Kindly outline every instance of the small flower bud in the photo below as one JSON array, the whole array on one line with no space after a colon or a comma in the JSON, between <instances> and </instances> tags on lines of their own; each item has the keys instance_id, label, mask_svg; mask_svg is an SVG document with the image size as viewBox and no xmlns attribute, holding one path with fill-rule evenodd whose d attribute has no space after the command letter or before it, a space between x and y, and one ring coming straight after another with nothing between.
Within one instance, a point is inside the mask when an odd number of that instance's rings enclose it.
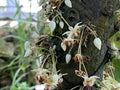
<instances>
[{"instance_id":1,"label":"small flower bud","mask_svg":"<svg viewBox=\"0 0 120 90\"><path fill-rule=\"evenodd\" d=\"M64 1L66 5L67 6L71 8L72 8L72 2L69 0L64 0Z\"/></svg>"},{"instance_id":2,"label":"small flower bud","mask_svg":"<svg viewBox=\"0 0 120 90\"><path fill-rule=\"evenodd\" d=\"M66 63L68 64L70 62L71 58L71 54L67 54L66 57Z\"/></svg>"},{"instance_id":3,"label":"small flower bud","mask_svg":"<svg viewBox=\"0 0 120 90\"><path fill-rule=\"evenodd\" d=\"M95 38L93 42L96 48L100 50L101 50L101 47L102 43L100 38Z\"/></svg>"},{"instance_id":4,"label":"small flower bud","mask_svg":"<svg viewBox=\"0 0 120 90\"><path fill-rule=\"evenodd\" d=\"M80 77L87 76L87 73L81 70L75 70L75 74Z\"/></svg>"}]
</instances>

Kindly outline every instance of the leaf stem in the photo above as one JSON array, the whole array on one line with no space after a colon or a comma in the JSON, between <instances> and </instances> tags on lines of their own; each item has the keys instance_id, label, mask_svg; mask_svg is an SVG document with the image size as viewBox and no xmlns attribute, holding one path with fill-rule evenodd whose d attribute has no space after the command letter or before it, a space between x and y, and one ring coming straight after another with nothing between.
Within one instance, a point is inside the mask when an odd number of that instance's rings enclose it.
<instances>
[{"instance_id":1,"label":"leaf stem","mask_svg":"<svg viewBox=\"0 0 120 90\"><path fill-rule=\"evenodd\" d=\"M50 55L46 55L48 56L43 60L42 66L41 64L40 68L43 68L46 61Z\"/></svg>"},{"instance_id":2,"label":"leaf stem","mask_svg":"<svg viewBox=\"0 0 120 90\"><path fill-rule=\"evenodd\" d=\"M56 11L60 16L67 25L69 28L70 26L63 16L62 15L57 9Z\"/></svg>"},{"instance_id":3,"label":"leaf stem","mask_svg":"<svg viewBox=\"0 0 120 90\"><path fill-rule=\"evenodd\" d=\"M88 30L92 31L90 32L94 35L95 39L97 36L96 32L93 31L90 27L86 26L88 29Z\"/></svg>"},{"instance_id":4,"label":"leaf stem","mask_svg":"<svg viewBox=\"0 0 120 90\"><path fill-rule=\"evenodd\" d=\"M81 46L83 34L83 30L81 33L80 40L78 48L78 54L81 54Z\"/></svg>"}]
</instances>

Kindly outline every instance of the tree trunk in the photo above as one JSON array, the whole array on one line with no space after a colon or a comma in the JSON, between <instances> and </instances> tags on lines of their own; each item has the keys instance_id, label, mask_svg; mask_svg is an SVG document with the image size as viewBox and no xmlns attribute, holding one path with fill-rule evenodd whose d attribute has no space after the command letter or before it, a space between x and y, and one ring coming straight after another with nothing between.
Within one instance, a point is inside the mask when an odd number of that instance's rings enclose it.
<instances>
[{"instance_id":1,"label":"tree trunk","mask_svg":"<svg viewBox=\"0 0 120 90\"><path fill-rule=\"evenodd\" d=\"M72 2L72 8L68 8L66 5L62 5L62 7L60 8L63 13L64 18L68 21L69 24L73 26L77 23L79 22L88 23L95 25L95 31L97 32L98 36L102 41L102 46L101 50L96 49L96 48L93 44L93 39L95 39L91 36L88 37L87 46L87 48L83 46L82 49L82 53L84 56L88 56L90 60L88 63L86 63L87 70L89 75L92 75L95 70L97 69L100 64L104 59L107 49L106 43L107 43L108 38L116 32L116 31L114 28L115 23L114 20L114 11L118 8L117 5L119 6L120 5L118 0L71 0ZM76 76L74 72L76 71L74 70L78 70L78 64L74 63L74 62L72 59L69 64L65 64L65 58L66 52L63 52L60 47L60 41L56 39L54 39L54 44L58 45L57 46L57 50L58 59L57 68L61 70L61 73L67 73L69 74L63 77L64 79L63 86L61 90L69 90L76 85L82 85L82 83L83 79ZM54 32L55 35L61 36L61 34L66 31L68 30L66 26L63 31L63 32L62 32L60 28L57 28ZM100 66L102 67L94 74L102 78L103 72L103 67L104 65ZM71 52L74 54L72 56L74 57L75 50Z\"/></svg>"}]
</instances>

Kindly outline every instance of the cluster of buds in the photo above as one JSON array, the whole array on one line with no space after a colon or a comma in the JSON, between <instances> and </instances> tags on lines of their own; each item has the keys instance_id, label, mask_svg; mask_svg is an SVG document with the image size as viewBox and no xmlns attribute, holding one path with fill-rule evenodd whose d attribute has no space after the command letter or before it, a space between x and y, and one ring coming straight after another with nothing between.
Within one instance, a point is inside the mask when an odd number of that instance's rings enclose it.
<instances>
[{"instance_id":1,"label":"cluster of buds","mask_svg":"<svg viewBox=\"0 0 120 90\"><path fill-rule=\"evenodd\" d=\"M109 77L108 75L105 79L104 77L101 83L102 83L101 86L102 84L101 89L102 90L120 90L120 83L119 82L114 79L116 78L114 78L109 75Z\"/></svg>"},{"instance_id":2,"label":"cluster of buds","mask_svg":"<svg viewBox=\"0 0 120 90\"><path fill-rule=\"evenodd\" d=\"M108 65L103 73L103 79L109 78L111 74L114 78L114 76L113 72L115 71L115 67L111 65Z\"/></svg>"},{"instance_id":3,"label":"cluster of buds","mask_svg":"<svg viewBox=\"0 0 120 90\"><path fill-rule=\"evenodd\" d=\"M42 6L41 4L43 10L45 11L46 16L50 18L50 15L53 15L52 18L54 17L55 13L53 12L55 8L59 8L62 3L62 0L49 0L47 1L43 3L42 2Z\"/></svg>"},{"instance_id":4,"label":"cluster of buds","mask_svg":"<svg viewBox=\"0 0 120 90\"><path fill-rule=\"evenodd\" d=\"M68 51L71 50L75 42L76 38L79 38L80 29L81 29L82 25L79 26L79 25L82 22L78 23L74 26L74 28L72 26L69 26L68 30L69 29L69 31L67 31L63 35L67 35L67 37L63 39L61 43L61 47L63 49L63 51L66 51L66 50ZM68 54L66 55L66 62L68 63L70 61L71 58L69 58L69 59L67 58L68 57ZM69 57L71 57L71 55L69 54ZM67 60L68 59L68 60Z\"/></svg>"},{"instance_id":5,"label":"cluster of buds","mask_svg":"<svg viewBox=\"0 0 120 90\"><path fill-rule=\"evenodd\" d=\"M36 78L37 82L41 85L36 85L35 88L35 90L52 90L56 88L57 86L61 86L63 81L62 76L64 75L62 74L56 74L58 73L54 74L50 74L50 72L48 70L44 69L40 69L38 73L37 71ZM43 89L41 89L42 87ZM44 87L45 88L43 88L43 87Z\"/></svg>"},{"instance_id":6,"label":"cluster of buds","mask_svg":"<svg viewBox=\"0 0 120 90\"><path fill-rule=\"evenodd\" d=\"M78 37L78 34L77 29L72 29L74 30L69 29L71 30L66 32L63 34L67 34L69 36L66 38L64 38L61 44L61 46L64 51L66 51L66 49L64 49L64 46L68 47L66 48L72 47L74 43L75 37Z\"/></svg>"},{"instance_id":7,"label":"cluster of buds","mask_svg":"<svg viewBox=\"0 0 120 90\"><path fill-rule=\"evenodd\" d=\"M109 74L110 74L115 71L115 68L113 66L109 65L106 69L105 72Z\"/></svg>"},{"instance_id":8,"label":"cluster of buds","mask_svg":"<svg viewBox=\"0 0 120 90\"><path fill-rule=\"evenodd\" d=\"M63 39L62 44L63 46L63 44L69 47L70 47L74 44L74 40L77 38L78 38L80 30L80 28L83 26L79 25L81 26L78 25L82 22L78 23L74 26L74 28L71 26L70 25L68 29L70 30L68 31L67 31L62 35L67 35L67 38ZM61 47L62 47L62 46L61 45ZM63 50L64 50L64 49L63 48Z\"/></svg>"}]
</instances>

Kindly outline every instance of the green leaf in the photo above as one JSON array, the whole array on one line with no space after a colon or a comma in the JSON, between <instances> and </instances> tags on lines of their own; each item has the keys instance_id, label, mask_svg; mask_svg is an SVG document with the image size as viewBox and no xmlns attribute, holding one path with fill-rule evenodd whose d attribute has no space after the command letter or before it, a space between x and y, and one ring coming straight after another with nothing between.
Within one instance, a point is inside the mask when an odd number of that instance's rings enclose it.
<instances>
[{"instance_id":1,"label":"green leaf","mask_svg":"<svg viewBox=\"0 0 120 90\"><path fill-rule=\"evenodd\" d=\"M113 64L115 68L114 75L115 75L115 79L120 82L120 59L114 59L113 62Z\"/></svg>"},{"instance_id":2,"label":"green leaf","mask_svg":"<svg viewBox=\"0 0 120 90\"><path fill-rule=\"evenodd\" d=\"M120 49L120 31L119 31L113 35L110 39L111 42L115 43L116 47Z\"/></svg>"},{"instance_id":3,"label":"green leaf","mask_svg":"<svg viewBox=\"0 0 120 90\"><path fill-rule=\"evenodd\" d=\"M20 69L24 71L28 66L29 68L29 64L30 63L26 62L22 64L20 68Z\"/></svg>"},{"instance_id":4,"label":"green leaf","mask_svg":"<svg viewBox=\"0 0 120 90\"><path fill-rule=\"evenodd\" d=\"M27 83L25 82L23 82L18 85L18 89L16 90L29 90L29 87Z\"/></svg>"}]
</instances>

